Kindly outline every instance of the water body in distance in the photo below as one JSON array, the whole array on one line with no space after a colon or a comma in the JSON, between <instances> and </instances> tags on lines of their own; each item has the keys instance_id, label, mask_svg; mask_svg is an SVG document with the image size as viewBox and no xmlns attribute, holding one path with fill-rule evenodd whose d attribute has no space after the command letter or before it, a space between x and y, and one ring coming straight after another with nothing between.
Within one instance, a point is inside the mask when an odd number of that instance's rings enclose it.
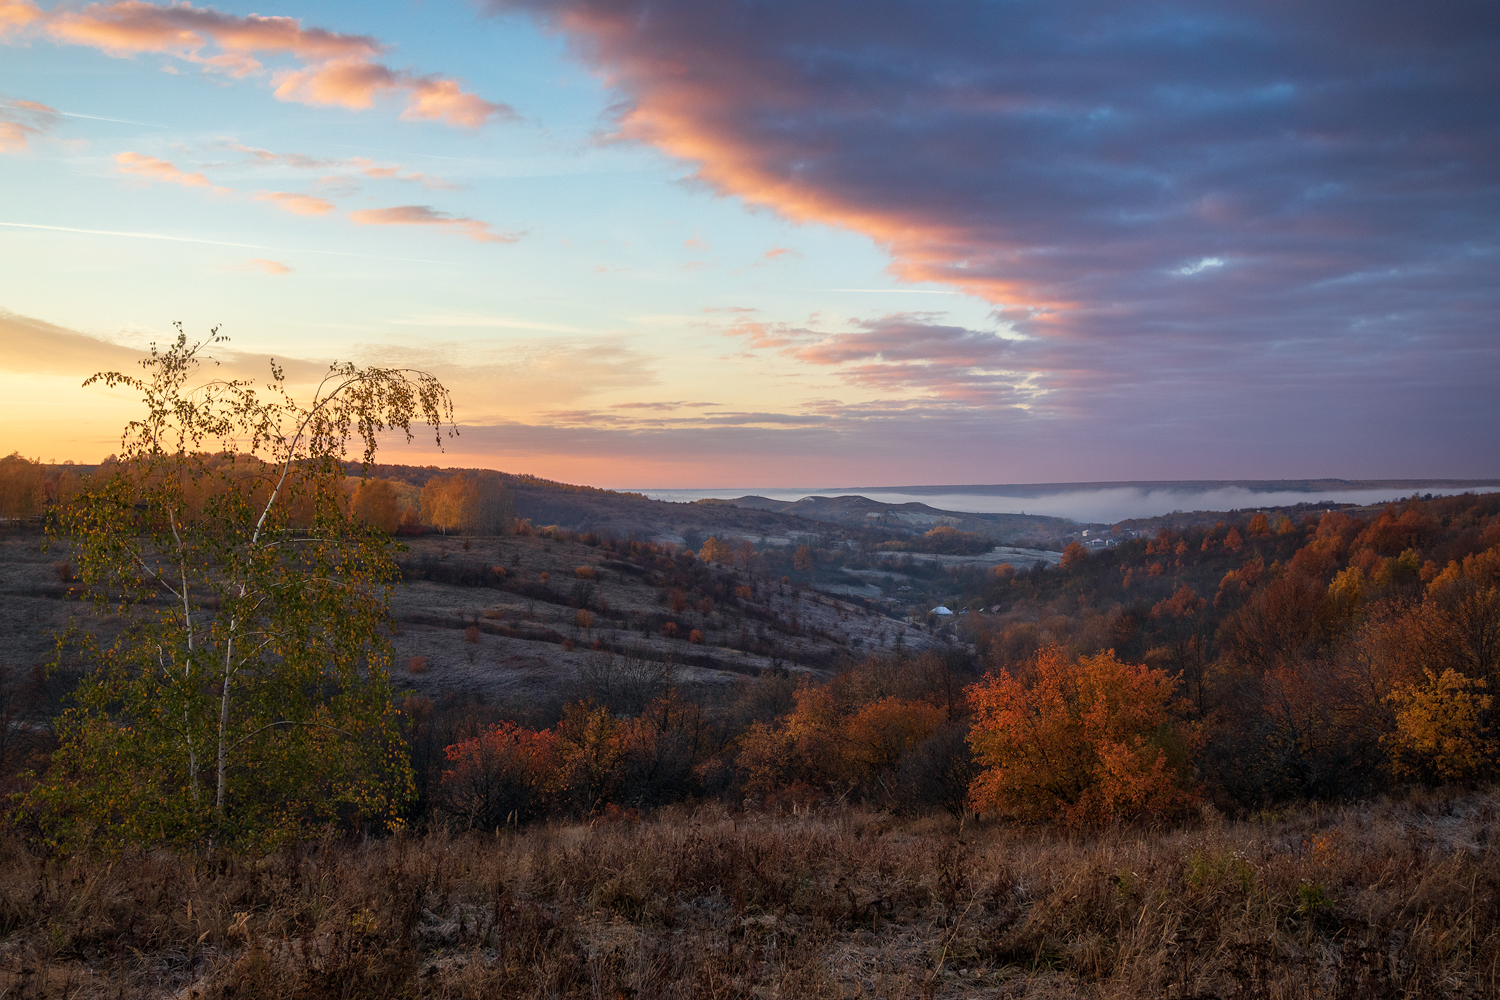
<instances>
[{"instance_id":1,"label":"water body in distance","mask_svg":"<svg viewBox=\"0 0 1500 1000\"><path fill-rule=\"evenodd\" d=\"M1229 511L1321 502L1371 505L1430 493L1435 496L1500 491L1500 480L1415 480L1359 481L1318 480L1309 481L1096 483L850 488L788 488L754 487L713 489L662 489L634 490L654 499L683 503L712 498L729 499L751 495L792 502L810 496L859 495L875 501L896 504L918 502L944 510L983 513L1025 513L1064 517L1083 522L1108 523L1192 510Z\"/></svg>"}]
</instances>

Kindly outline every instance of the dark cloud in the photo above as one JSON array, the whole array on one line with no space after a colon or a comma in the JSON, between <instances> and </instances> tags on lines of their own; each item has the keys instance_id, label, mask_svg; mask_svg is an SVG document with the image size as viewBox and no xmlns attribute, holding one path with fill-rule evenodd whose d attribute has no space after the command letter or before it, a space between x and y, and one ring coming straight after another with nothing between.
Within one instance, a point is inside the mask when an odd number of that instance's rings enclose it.
<instances>
[{"instance_id":1,"label":"dark cloud","mask_svg":"<svg viewBox=\"0 0 1500 1000\"><path fill-rule=\"evenodd\" d=\"M868 386L905 387L1035 429L1040 421L1076 421L1071 435L1132 432L1138 458L1170 435L1188 458L1208 463L1222 446L1257 455L1247 430L1321 454L1327 472L1347 457L1374 475L1406 474L1439 453L1470 456L1454 473L1500 472L1500 391L1500 268L1500 6L1480 0L1423 4L1316 0L946 3L666 0L490 0L493 9L526 12L565 35L577 55L620 90L619 136L654 145L692 164L699 183L794 218L862 231L888 249L896 275L952 284L989 300L1025 343L896 316L829 337L747 320L737 326L750 348L779 351Z\"/></svg>"}]
</instances>

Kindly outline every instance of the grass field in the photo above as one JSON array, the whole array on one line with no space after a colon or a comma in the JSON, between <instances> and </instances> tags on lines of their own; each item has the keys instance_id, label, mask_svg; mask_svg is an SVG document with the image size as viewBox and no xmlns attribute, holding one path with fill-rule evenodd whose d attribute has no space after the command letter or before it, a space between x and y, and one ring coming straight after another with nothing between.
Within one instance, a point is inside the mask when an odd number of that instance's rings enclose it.
<instances>
[{"instance_id":1,"label":"grass field","mask_svg":"<svg viewBox=\"0 0 1500 1000\"><path fill-rule=\"evenodd\" d=\"M938 818L903 820L860 809L780 803L753 813L679 805L650 815L458 837L441 834L299 846L259 860L153 851L47 861L14 838L0 844L0 997L35 997L590 997L1098 997L1103 998L1486 997L1500 992L1500 858L1492 838L1500 795L1491 791L1307 809L1236 824L1209 817L1180 830L1120 829L1086 838Z\"/></svg>"}]
</instances>

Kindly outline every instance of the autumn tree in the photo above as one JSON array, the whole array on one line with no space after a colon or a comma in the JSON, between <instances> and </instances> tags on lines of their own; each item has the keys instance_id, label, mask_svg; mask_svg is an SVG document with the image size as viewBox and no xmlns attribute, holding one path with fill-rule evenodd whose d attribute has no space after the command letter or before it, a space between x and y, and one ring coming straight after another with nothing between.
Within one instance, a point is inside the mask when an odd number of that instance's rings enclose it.
<instances>
[{"instance_id":1,"label":"autumn tree","mask_svg":"<svg viewBox=\"0 0 1500 1000\"><path fill-rule=\"evenodd\" d=\"M1120 662L1111 650L1074 660L1053 646L1039 653L1032 677L1026 680L1002 670L967 689L975 720L968 738L981 771L971 786L971 803L977 811L996 812L1029 821L1058 819L1071 826L1105 824L1117 818L1174 812L1196 800L1189 775L1189 755L1198 740L1195 730L1181 722L1172 679L1165 671Z\"/></svg>"},{"instance_id":2,"label":"autumn tree","mask_svg":"<svg viewBox=\"0 0 1500 1000\"><path fill-rule=\"evenodd\" d=\"M21 520L33 517L41 513L46 501L44 470L40 463L27 460L16 452L0 459L0 520Z\"/></svg>"},{"instance_id":3,"label":"autumn tree","mask_svg":"<svg viewBox=\"0 0 1500 1000\"><path fill-rule=\"evenodd\" d=\"M1163 664L1167 670L1179 677L1189 697L1200 713L1206 708L1205 683L1207 658L1201 618L1208 601L1198 597L1192 589L1183 584L1172 596L1157 603L1150 612L1157 636L1164 643L1147 653L1148 662Z\"/></svg>"},{"instance_id":4,"label":"autumn tree","mask_svg":"<svg viewBox=\"0 0 1500 1000\"><path fill-rule=\"evenodd\" d=\"M387 480L377 479L367 479L360 482L351 500L351 514L363 522L390 534L396 531L401 521L401 512L395 487Z\"/></svg>"},{"instance_id":5,"label":"autumn tree","mask_svg":"<svg viewBox=\"0 0 1500 1000\"><path fill-rule=\"evenodd\" d=\"M732 562L734 555L734 550L729 544L720 541L714 536L710 536L702 545L698 554L700 559L706 562L727 563Z\"/></svg>"},{"instance_id":6,"label":"autumn tree","mask_svg":"<svg viewBox=\"0 0 1500 1000\"><path fill-rule=\"evenodd\" d=\"M334 364L303 406L291 399L279 366L264 387L240 380L199 379L206 349L225 340L214 331L206 343L190 344L180 329L174 343L142 360L144 376L105 372L86 381L140 392L146 413L125 427L119 461L97 473L59 514L59 535L73 547L81 580L98 605L120 612L126 628L113 643L80 638L82 654L94 664L60 723L60 748L26 803L55 838L68 843L267 842L337 819L391 824L412 792L412 774L398 734L389 681L388 582L397 576L389 536L347 515L343 460L352 439L360 439L368 469L380 434L425 422L438 433L452 421L447 393L430 374Z\"/></svg>"},{"instance_id":7,"label":"autumn tree","mask_svg":"<svg viewBox=\"0 0 1500 1000\"><path fill-rule=\"evenodd\" d=\"M425 523L438 526L445 534L452 530L484 535L498 534L511 524L514 514L514 505L508 489L496 475L480 476L470 472L431 478L421 491L421 516Z\"/></svg>"},{"instance_id":8,"label":"autumn tree","mask_svg":"<svg viewBox=\"0 0 1500 1000\"><path fill-rule=\"evenodd\" d=\"M1439 675L1427 670L1422 683L1399 685L1389 697L1396 710L1397 730L1387 737L1394 772L1398 775L1445 781L1470 780L1493 769L1499 745L1487 722L1492 704L1485 679L1472 679L1450 669Z\"/></svg>"}]
</instances>

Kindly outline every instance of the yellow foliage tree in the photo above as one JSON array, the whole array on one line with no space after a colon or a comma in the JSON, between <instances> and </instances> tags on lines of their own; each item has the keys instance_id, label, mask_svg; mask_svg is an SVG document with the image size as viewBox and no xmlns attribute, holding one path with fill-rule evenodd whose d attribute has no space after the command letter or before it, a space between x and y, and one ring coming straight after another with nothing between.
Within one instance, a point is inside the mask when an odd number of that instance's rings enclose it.
<instances>
[{"instance_id":1,"label":"yellow foliage tree","mask_svg":"<svg viewBox=\"0 0 1500 1000\"><path fill-rule=\"evenodd\" d=\"M1492 705L1492 696L1483 692L1487 686L1484 679L1472 679L1449 668L1438 674L1426 669L1423 683L1398 686L1389 697L1396 714L1396 731L1385 738L1391 752L1392 767L1397 775L1452 780L1469 780L1488 770L1495 759L1497 744L1484 720Z\"/></svg>"},{"instance_id":2,"label":"yellow foliage tree","mask_svg":"<svg viewBox=\"0 0 1500 1000\"><path fill-rule=\"evenodd\" d=\"M734 550L726 543L719 541L715 536L711 536L700 546L699 558L705 562L732 563L734 556Z\"/></svg>"}]
</instances>

